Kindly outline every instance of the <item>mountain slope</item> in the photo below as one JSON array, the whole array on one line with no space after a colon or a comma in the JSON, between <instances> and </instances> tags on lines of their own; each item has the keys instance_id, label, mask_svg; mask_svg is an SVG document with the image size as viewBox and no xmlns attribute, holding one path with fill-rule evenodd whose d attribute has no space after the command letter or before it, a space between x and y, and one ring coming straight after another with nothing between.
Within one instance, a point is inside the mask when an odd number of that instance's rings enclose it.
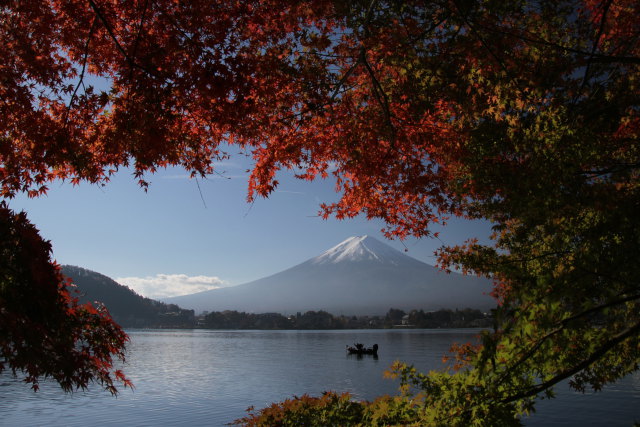
<instances>
[{"instance_id":1,"label":"mountain slope","mask_svg":"<svg viewBox=\"0 0 640 427\"><path fill-rule=\"evenodd\" d=\"M74 295L79 297L81 303L98 301L105 305L114 320L123 327L170 327L193 326L193 312L189 310L184 310L175 305L168 305L164 303L140 296L128 287L121 285L108 277L96 272L79 267L67 265L62 265L62 272L65 276L70 277L77 288L78 293Z\"/></svg>"},{"instance_id":2,"label":"mountain slope","mask_svg":"<svg viewBox=\"0 0 640 427\"><path fill-rule=\"evenodd\" d=\"M170 298L163 300L200 312L206 310L211 311L234 310L253 312L273 312L290 313L309 310L323 310L337 314L382 314L392 307L404 309L477 308L485 310L495 305L494 300L486 295L491 289L488 280L456 274L446 274L431 266L408 256L371 237L361 236L350 238L319 255L291 268L267 277L241 285Z\"/></svg>"}]
</instances>

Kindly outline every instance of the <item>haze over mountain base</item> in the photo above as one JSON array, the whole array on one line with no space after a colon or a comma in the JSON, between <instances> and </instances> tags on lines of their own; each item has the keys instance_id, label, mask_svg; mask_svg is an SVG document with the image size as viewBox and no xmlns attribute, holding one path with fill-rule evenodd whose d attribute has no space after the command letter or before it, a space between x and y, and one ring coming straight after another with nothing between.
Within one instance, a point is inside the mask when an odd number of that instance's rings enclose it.
<instances>
[{"instance_id":1,"label":"haze over mountain base","mask_svg":"<svg viewBox=\"0 0 640 427\"><path fill-rule=\"evenodd\" d=\"M391 306L405 310L419 309L430 310L464 308L475 308L485 311L495 306L495 300L488 295L491 290L491 282L485 279L453 273L447 274L434 267L406 255L372 237L358 236L346 240L316 257L276 274L241 285L164 299L162 300L198 312L232 310L256 313L274 312L285 313L313 310L324 310L334 314L377 315L386 313Z\"/></svg>"}]
</instances>

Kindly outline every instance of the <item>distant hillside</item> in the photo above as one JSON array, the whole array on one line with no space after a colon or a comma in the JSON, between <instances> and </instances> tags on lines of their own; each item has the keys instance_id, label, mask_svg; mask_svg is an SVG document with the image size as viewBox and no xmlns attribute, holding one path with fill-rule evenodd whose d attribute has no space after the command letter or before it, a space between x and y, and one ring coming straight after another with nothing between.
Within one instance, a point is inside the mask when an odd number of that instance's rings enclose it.
<instances>
[{"instance_id":1,"label":"distant hillside","mask_svg":"<svg viewBox=\"0 0 640 427\"><path fill-rule=\"evenodd\" d=\"M103 303L109 311L114 320L123 327L147 327L151 328L162 327L168 328L177 327L192 327L194 322L194 314L192 310L184 310L174 304L167 304L140 296L128 287L119 284L108 277L96 272L75 266L63 265L62 270L63 274L71 278L79 291L79 298L82 303L98 301Z\"/></svg>"},{"instance_id":2,"label":"distant hillside","mask_svg":"<svg viewBox=\"0 0 640 427\"><path fill-rule=\"evenodd\" d=\"M382 315L392 306L408 311L423 309L428 311L470 308L486 311L495 307L495 300L488 295L492 288L489 280L455 273L447 274L427 264L417 260L371 237L362 236L350 238L317 256L282 272L246 284L164 299L164 301L192 309L197 312L234 310L252 313L290 313L321 310L336 314L361 315Z\"/></svg>"}]
</instances>

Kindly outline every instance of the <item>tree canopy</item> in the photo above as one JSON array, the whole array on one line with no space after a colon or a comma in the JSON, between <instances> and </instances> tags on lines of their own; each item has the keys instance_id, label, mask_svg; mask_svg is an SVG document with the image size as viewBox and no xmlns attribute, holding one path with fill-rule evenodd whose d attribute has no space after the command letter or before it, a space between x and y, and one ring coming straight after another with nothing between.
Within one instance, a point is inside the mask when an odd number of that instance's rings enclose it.
<instances>
[{"instance_id":1,"label":"tree canopy","mask_svg":"<svg viewBox=\"0 0 640 427\"><path fill-rule=\"evenodd\" d=\"M493 1L489 0L387 1L378 0L236 1L92 0L6 1L1 5L0 124L0 182L5 199L23 191L34 197L46 192L48 183L57 179L103 183L121 166L132 166L142 186L146 174L166 165L182 165L195 176L213 172L213 161L228 157L228 147L238 146L254 159L247 197L267 196L278 186L277 171L290 168L300 179L334 179L340 200L321 206L323 215L345 218L361 214L386 221L388 237L431 236L429 225L452 215L490 220L494 225L494 246L483 246L470 239L467 245L440 250L441 265L493 278L498 302L495 331L483 334L481 347L461 346L457 362L473 369L423 376L403 367L398 372L424 392L427 405L412 415L419 423L478 424L490 419L512 422L531 409L536 397L567 377L576 389L602 386L638 368L640 321L638 256L640 252L638 169L640 165L638 84L640 63L639 2L632 0Z\"/></svg>"}]
</instances>

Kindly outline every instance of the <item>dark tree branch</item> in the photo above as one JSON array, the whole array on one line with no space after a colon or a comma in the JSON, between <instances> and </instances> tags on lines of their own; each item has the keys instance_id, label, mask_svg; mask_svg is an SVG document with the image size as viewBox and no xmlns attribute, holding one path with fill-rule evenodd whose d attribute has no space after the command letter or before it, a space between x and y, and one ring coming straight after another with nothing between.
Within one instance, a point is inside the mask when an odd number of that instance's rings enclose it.
<instances>
[{"instance_id":1,"label":"dark tree branch","mask_svg":"<svg viewBox=\"0 0 640 427\"><path fill-rule=\"evenodd\" d=\"M89 4L105 27L110 37L113 41L117 49L122 55L125 59L131 68L136 68L151 76L155 78L159 78L161 77L151 70L137 63L134 58L128 55L128 54L118 40L110 24L100 9L97 5L94 0L89 0Z\"/></svg>"},{"instance_id":2,"label":"dark tree branch","mask_svg":"<svg viewBox=\"0 0 640 427\"><path fill-rule=\"evenodd\" d=\"M572 321L595 313L614 306L637 300L640 300L640 295L633 295L625 297L619 299L608 302L584 311L568 318L562 319L561 324L565 325Z\"/></svg>"},{"instance_id":3,"label":"dark tree branch","mask_svg":"<svg viewBox=\"0 0 640 427\"><path fill-rule=\"evenodd\" d=\"M603 63L607 64L610 63L629 64L633 64L640 65L640 57L625 56L605 55L601 54L597 54L592 58L592 62ZM580 51L574 51L580 53Z\"/></svg>"},{"instance_id":4,"label":"dark tree branch","mask_svg":"<svg viewBox=\"0 0 640 427\"><path fill-rule=\"evenodd\" d=\"M593 44L592 50L586 65L582 83L581 84L579 92L581 92L584 87L587 83L589 74L593 59L603 33L605 24L607 17L608 12L613 0L608 0L603 7L603 11L599 29L595 40Z\"/></svg>"},{"instance_id":5,"label":"dark tree branch","mask_svg":"<svg viewBox=\"0 0 640 427\"><path fill-rule=\"evenodd\" d=\"M487 51L491 57L493 57L500 67L505 73L508 76L509 80L514 81L518 85L517 80L513 79L509 71L502 60L494 51L491 47L484 39L475 26L469 19L467 14L462 9L458 1L454 0L455 5L460 17L477 39Z\"/></svg>"},{"instance_id":6,"label":"dark tree branch","mask_svg":"<svg viewBox=\"0 0 640 427\"><path fill-rule=\"evenodd\" d=\"M574 48L562 45L558 43L539 38L534 38L521 33L517 33L498 26L493 26L483 25L482 28L488 31L516 38L520 40L528 43L550 47L565 53L570 53L587 57L591 57L592 62L599 63L613 63L636 64L640 64L640 57L628 56L622 56L602 54L593 54L589 52Z\"/></svg>"},{"instance_id":7,"label":"dark tree branch","mask_svg":"<svg viewBox=\"0 0 640 427\"><path fill-rule=\"evenodd\" d=\"M545 341L564 329L565 325L564 324L554 329L539 339L537 343L531 348L513 365L508 368L500 377L497 382L498 385L503 383L509 376L512 373L520 366L535 354L535 353L542 345Z\"/></svg>"},{"instance_id":8,"label":"dark tree branch","mask_svg":"<svg viewBox=\"0 0 640 427\"><path fill-rule=\"evenodd\" d=\"M347 71L341 78L337 84L334 90L330 99L333 102L340 91L340 90L346 82L348 78L352 75L356 68L360 65L360 61L358 59Z\"/></svg>"},{"instance_id":9,"label":"dark tree branch","mask_svg":"<svg viewBox=\"0 0 640 427\"><path fill-rule=\"evenodd\" d=\"M607 175L618 172L629 170L633 170L640 169L640 163L624 163L616 165L607 168L590 170L583 171L579 172L579 175L586 175L590 177L593 177Z\"/></svg>"},{"instance_id":10,"label":"dark tree branch","mask_svg":"<svg viewBox=\"0 0 640 427\"><path fill-rule=\"evenodd\" d=\"M388 98L376 76L366 57L366 52L361 48L360 61L365 67L373 84L373 93L383 110L386 125L391 133L391 142L395 141L396 132L391 119L391 113Z\"/></svg>"},{"instance_id":11,"label":"dark tree branch","mask_svg":"<svg viewBox=\"0 0 640 427\"><path fill-rule=\"evenodd\" d=\"M365 14L364 20L363 27L365 31L365 37L369 37L369 31L368 26L371 20L373 15L373 11L378 1L379 0L371 0L371 1Z\"/></svg>"},{"instance_id":12,"label":"dark tree branch","mask_svg":"<svg viewBox=\"0 0 640 427\"><path fill-rule=\"evenodd\" d=\"M94 18L91 25L84 48L82 67L80 74L78 83L76 85L73 93L69 101L65 115L64 123L66 128L71 110L78 91L80 87L83 83L88 59L90 42L94 32L96 24L96 19Z\"/></svg>"},{"instance_id":13,"label":"dark tree branch","mask_svg":"<svg viewBox=\"0 0 640 427\"><path fill-rule=\"evenodd\" d=\"M542 345L545 341L565 329L569 323L580 318L593 314L614 306L640 299L640 295L633 295L627 297L621 298L592 308L564 319L559 322L559 326L540 338L536 344L530 349L513 365L506 370L498 381L497 383L500 384L504 382L508 377L514 371L534 354Z\"/></svg>"},{"instance_id":14,"label":"dark tree branch","mask_svg":"<svg viewBox=\"0 0 640 427\"><path fill-rule=\"evenodd\" d=\"M144 22L149 4L149 0L145 0L144 8L141 16L136 37L132 51L131 58L136 58L138 48L142 33L142 30L144 26ZM132 80L134 67L133 69L133 65L130 69L129 79Z\"/></svg>"},{"instance_id":15,"label":"dark tree branch","mask_svg":"<svg viewBox=\"0 0 640 427\"><path fill-rule=\"evenodd\" d=\"M601 358L610 350L627 339L640 333L640 323L637 323L632 326L624 330L616 335L611 339L607 341L580 363L567 370L563 371L552 378L546 381L521 392L508 397L499 402L503 404L510 403L522 399L534 396L551 387L561 381L568 378L585 369Z\"/></svg>"}]
</instances>

